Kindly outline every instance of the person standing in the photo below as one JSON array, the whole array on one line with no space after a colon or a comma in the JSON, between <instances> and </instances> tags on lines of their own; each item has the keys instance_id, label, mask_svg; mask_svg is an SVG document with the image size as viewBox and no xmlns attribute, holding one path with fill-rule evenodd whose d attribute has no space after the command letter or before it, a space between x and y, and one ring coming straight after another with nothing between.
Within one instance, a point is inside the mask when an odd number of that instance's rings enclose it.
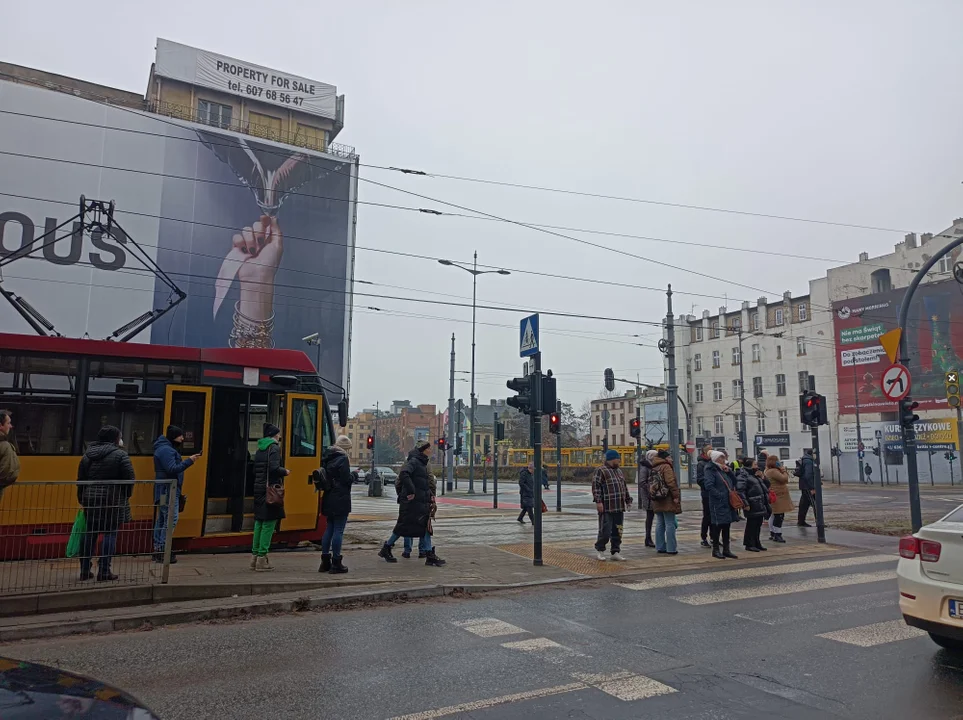
<instances>
[{"instance_id":1,"label":"person standing","mask_svg":"<svg viewBox=\"0 0 963 720\"><path fill-rule=\"evenodd\" d=\"M668 496L661 498L651 498L651 506L655 514L656 521L655 542L658 554L678 555L677 548L676 531L678 526L677 515L682 513L680 491L673 465L669 459L670 455L668 450L660 450L652 461L653 471L668 491ZM659 484L650 481L650 489Z\"/></svg>"},{"instance_id":2,"label":"person standing","mask_svg":"<svg viewBox=\"0 0 963 720\"><path fill-rule=\"evenodd\" d=\"M399 513L398 520L391 535L377 554L391 564L398 561L392 554L392 547L399 537L419 538L419 550L425 553L427 566L441 567L446 562L438 557L433 547L430 526L432 498L428 465L432 444L426 440L421 442L410 452L398 478L399 491Z\"/></svg>"},{"instance_id":3,"label":"person standing","mask_svg":"<svg viewBox=\"0 0 963 720\"><path fill-rule=\"evenodd\" d=\"M520 513L517 519L519 523L524 525L524 517L527 514L532 524L534 524L534 517L533 512L535 499L534 486L534 463L529 463L528 467L522 469L519 474Z\"/></svg>"},{"instance_id":4,"label":"person standing","mask_svg":"<svg viewBox=\"0 0 963 720\"><path fill-rule=\"evenodd\" d=\"M759 552L768 549L761 545L760 533L763 519L770 507L767 490L755 472L754 461L751 457L744 458L743 466L737 476L736 488L746 505L744 512L746 519L743 544L747 552Z\"/></svg>"},{"instance_id":5,"label":"person standing","mask_svg":"<svg viewBox=\"0 0 963 720\"><path fill-rule=\"evenodd\" d=\"M730 493L734 488L734 478L726 463L726 454L717 450L710 453L710 462L705 466L704 477L704 485L708 496L711 522L710 529L713 551L712 556L718 559L729 558L734 559L738 558L730 551L730 533L731 523L738 517L737 512L730 504Z\"/></svg>"},{"instance_id":6,"label":"person standing","mask_svg":"<svg viewBox=\"0 0 963 720\"><path fill-rule=\"evenodd\" d=\"M596 469L592 483L593 498L599 514L599 529L596 544L597 560L606 561L605 551L607 543L611 540L611 559L617 561L625 560L620 553L625 509L632 504L632 499L628 492L623 473L620 467L620 455L618 451L611 449L605 452L603 465Z\"/></svg>"},{"instance_id":7,"label":"person standing","mask_svg":"<svg viewBox=\"0 0 963 720\"><path fill-rule=\"evenodd\" d=\"M291 472L282 466L280 445L281 433L280 428L270 423L265 423L263 427L263 437L257 442L257 450L254 457L254 481L253 486L255 522L253 536L251 568L257 571L270 571L274 569L270 564L268 556L273 535L279 523L285 516L283 503L268 503L268 486L274 487L283 486L285 477Z\"/></svg>"},{"instance_id":8,"label":"person standing","mask_svg":"<svg viewBox=\"0 0 963 720\"><path fill-rule=\"evenodd\" d=\"M785 513L790 512L794 509L789 488L789 475L776 456L768 456L765 476L769 481L771 490L774 494L776 499L772 506L772 515L770 523L770 540L779 543L785 543L782 534L782 529Z\"/></svg>"},{"instance_id":9,"label":"person standing","mask_svg":"<svg viewBox=\"0 0 963 720\"><path fill-rule=\"evenodd\" d=\"M321 511L326 519L326 527L322 539L322 557L318 572L327 572L333 574L342 574L348 572L342 561L342 547L343 535L351 508L351 491L353 480L348 454L352 447L352 442L346 435L340 435L334 444L323 451L321 461L331 488L324 492L321 499Z\"/></svg>"},{"instance_id":10,"label":"person standing","mask_svg":"<svg viewBox=\"0 0 963 720\"><path fill-rule=\"evenodd\" d=\"M171 507L168 496L168 491L173 489L177 494L173 506L170 524L172 532L178 521L180 500L184 478L184 473L201 455L195 454L184 460L179 452L184 440L184 431L175 425L169 425L164 435L160 435L154 442L153 462L156 480L165 482L155 483L154 490L154 502L157 511L153 534L153 562L162 563L164 559L168 513ZM178 562L173 552L170 559L171 564ZM176 484L169 481L176 480Z\"/></svg>"},{"instance_id":11,"label":"person standing","mask_svg":"<svg viewBox=\"0 0 963 720\"><path fill-rule=\"evenodd\" d=\"M652 538L652 528L655 515L649 493L651 476L653 471L653 461L658 453L654 450L649 450L645 454L639 464L638 477L638 509L646 512L645 525L645 547L657 547Z\"/></svg>"},{"instance_id":12,"label":"person standing","mask_svg":"<svg viewBox=\"0 0 963 720\"><path fill-rule=\"evenodd\" d=\"M799 481L800 498L797 522L798 527L812 527L806 520L810 508L812 507L814 519L816 514L813 504L815 493L815 470L812 449L806 449L799 463L798 477Z\"/></svg>"},{"instance_id":13,"label":"person standing","mask_svg":"<svg viewBox=\"0 0 963 720\"><path fill-rule=\"evenodd\" d=\"M708 540L708 534L711 523L711 520L708 495L704 485L705 466L711 462L709 455L712 450L711 444L705 444L701 449L697 465L697 485L699 486L702 506L702 516L700 532L701 542L701 547L712 547Z\"/></svg>"},{"instance_id":14,"label":"person standing","mask_svg":"<svg viewBox=\"0 0 963 720\"><path fill-rule=\"evenodd\" d=\"M0 410L0 500L1 502L6 488L12 485L17 481L20 471L20 462L15 448L9 437L13 429L11 410Z\"/></svg>"},{"instance_id":15,"label":"person standing","mask_svg":"<svg viewBox=\"0 0 963 720\"><path fill-rule=\"evenodd\" d=\"M122 505L131 495L135 473L129 456L122 448L121 430L114 426L107 425L100 429L96 442L90 443L79 464L77 495L78 501L83 509L86 528L82 537L79 557L80 563L80 579L84 581L92 578L91 565L99 536L103 535L96 579L100 581L115 581L119 577L111 572L112 559L116 551L117 532L120 522Z\"/></svg>"}]
</instances>

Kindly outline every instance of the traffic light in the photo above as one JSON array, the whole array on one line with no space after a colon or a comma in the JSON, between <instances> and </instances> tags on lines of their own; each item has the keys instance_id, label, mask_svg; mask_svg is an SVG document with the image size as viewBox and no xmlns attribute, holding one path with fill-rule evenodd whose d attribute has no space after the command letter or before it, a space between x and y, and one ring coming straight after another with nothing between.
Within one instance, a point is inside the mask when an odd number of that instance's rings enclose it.
<instances>
[{"instance_id":1,"label":"traffic light","mask_svg":"<svg viewBox=\"0 0 963 720\"><path fill-rule=\"evenodd\" d=\"M905 396L899 403L900 424L905 428L912 428L915 423L919 420L919 416L914 411L920 405L909 396Z\"/></svg>"},{"instance_id":2,"label":"traffic light","mask_svg":"<svg viewBox=\"0 0 963 720\"><path fill-rule=\"evenodd\" d=\"M456 438L454 453L454 455L460 456L462 453L462 436L458 435Z\"/></svg>"},{"instance_id":3,"label":"traffic light","mask_svg":"<svg viewBox=\"0 0 963 720\"><path fill-rule=\"evenodd\" d=\"M504 436L505 428L504 423L499 421L495 424L494 431L495 440L496 442L504 440Z\"/></svg>"},{"instance_id":4,"label":"traffic light","mask_svg":"<svg viewBox=\"0 0 963 720\"><path fill-rule=\"evenodd\" d=\"M872 451L875 456L879 456L880 454L880 449L878 445L872 448Z\"/></svg>"},{"instance_id":5,"label":"traffic light","mask_svg":"<svg viewBox=\"0 0 963 720\"><path fill-rule=\"evenodd\" d=\"M542 376L541 381L540 412L542 415L554 413L557 407L556 384L556 378L552 376L552 372L550 369L546 375Z\"/></svg>"},{"instance_id":6,"label":"traffic light","mask_svg":"<svg viewBox=\"0 0 963 720\"><path fill-rule=\"evenodd\" d=\"M960 407L961 403L960 390L959 371L950 371L945 374L945 380L946 396L948 405L953 408Z\"/></svg>"},{"instance_id":7,"label":"traffic light","mask_svg":"<svg viewBox=\"0 0 963 720\"><path fill-rule=\"evenodd\" d=\"M517 393L516 396L507 398L507 404L524 414L530 414L532 410L532 387L531 376L513 378L513 379L507 382L507 388Z\"/></svg>"},{"instance_id":8,"label":"traffic light","mask_svg":"<svg viewBox=\"0 0 963 720\"><path fill-rule=\"evenodd\" d=\"M641 437L641 420L637 417L631 419L630 424L630 436L637 439Z\"/></svg>"},{"instance_id":9,"label":"traffic light","mask_svg":"<svg viewBox=\"0 0 963 720\"><path fill-rule=\"evenodd\" d=\"M557 412L552 412L549 417L549 431L553 434L560 434L560 416Z\"/></svg>"},{"instance_id":10,"label":"traffic light","mask_svg":"<svg viewBox=\"0 0 963 720\"><path fill-rule=\"evenodd\" d=\"M366 442L366 446L368 450L372 450L374 446L374 436L372 435L368 435L367 438Z\"/></svg>"},{"instance_id":11,"label":"traffic light","mask_svg":"<svg viewBox=\"0 0 963 720\"><path fill-rule=\"evenodd\" d=\"M604 386L606 390L612 392L615 388L615 382L614 373L611 368L606 368L604 371Z\"/></svg>"},{"instance_id":12,"label":"traffic light","mask_svg":"<svg viewBox=\"0 0 963 720\"><path fill-rule=\"evenodd\" d=\"M957 459L956 455L952 452L946 452L944 456L946 460L952 463L953 462Z\"/></svg>"},{"instance_id":13,"label":"traffic light","mask_svg":"<svg viewBox=\"0 0 963 720\"><path fill-rule=\"evenodd\" d=\"M487 435L484 439L484 454L487 456L490 452L490 439Z\"/></svg>"},{"instance_id":14,"label":"traffic light","mask_svg":"<svg viewBox=\"0 0 963 720\"><path fill-rule=\"evenodd\" d=\"M838 446L833 446L831 449L831 456L833 457L837 457L841 455L842 453Z\"/></svg>"},{"instance_id":15,"label":"traffic light","mask_svg":"<svg viewBox=\"0 0 963 720\"><path fill-rule=\"evenodd\" d=\"M440 451L445 452L447 448L446 439L444 436L437 440L437 445Z\"/></svg>"},{"instance_id":16,"label":"traffic light","mask_svg":"<svg viewBox=\"0 0 963 720\"><path fill-rule=\"evenodd\" d=\"M825 396L819 394L811 391L805 391L800 396L800 418L803 425L814 427L827 424L828 421Z\"/></svg>"}]
</instances>

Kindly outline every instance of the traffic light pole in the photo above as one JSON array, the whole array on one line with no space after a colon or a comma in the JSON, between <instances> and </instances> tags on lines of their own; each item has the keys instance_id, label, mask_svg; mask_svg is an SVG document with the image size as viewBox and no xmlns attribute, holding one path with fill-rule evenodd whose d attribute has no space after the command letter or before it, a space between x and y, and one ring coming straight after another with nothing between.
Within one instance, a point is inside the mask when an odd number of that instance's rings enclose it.
<instances>
[{"instance_id":1,"label":"traffic light pole","mask_svg":"<svg viewBox=\"0 0 963 720\"><path fill-rule=\"evenodd\" d=\"M821 460L821 455L819 447L819 425L811 425L811 440L813 452L812 458L814 471L815 507L817 526L817 543L826 543L825 527L823 509L823 500L821 474L820 466ZM808 379L810 392L816 393L815 379L811 374Z\"/></svg>"},{"instance_id":2,"label":"traffic light pole","mask_svg":"<svg viewBox=\"0 0 963 720\"><path fill-rule=\"evenodd\" d=\"M562 510L562 494L561 489L562 471L561 450L562 446L561 433L561 427L556 435L556 453L557 475L557 485L556 490L557 498L556 511L560 513ZM556 404L556 411L558 415L559 424L561 424L562 403L559 399Z\"/></svg>"},{"instance_id":3,"label":"traffic light pole","mask_svg":"<svg viewBox=\"0 0 963 720\"><path fill-rule=\"evenodd\" d=\"M493 509L497 509L498 505L498 454L498 413L494 411L493 416Z\"/></svg>"},{"instance_id":4,"label":"traffic light pole","mask_svg":"<svg viewBox=\"0 0 963 720\"><path fill-rule=\"evenodd\" d=\"M854 359L853 368L853 376L857 438L859 475L859 482L865 484L865 478L863 454L863 445L861 433L859 400L858 397L858 390L857 365ZM840 476L840 484L841 482L841 474Z\"/></svg>"},{"instance_id":5,"label":"traffic light pole","mask_svg":"<svg viewBox=\"0 0 963 720\"><path fill-rule=\"evenodd\" d=\"M679 417L678 408L679 400L676 373L675 335L671 285L669 283L667 290L666 338L668 345L665 350L667 359L668 382L666 388L667 409L669 432L669 443L673 468L677 478L681 477L681 472L679 442Z\"/></svg>"},{"instance_id":6,"label":"traffic light pole","mask_svg":"<svg viewBox=\"0 0 963 720\"><path fill-rule=\"evenodd\" d=\"M455 337L453 332L451 340L450 367L450 394L448 404L448 421L446 449L446 455L448 463L446 481L443 485L443 494L446 484L448 492L453 490L454 467L454 441L456 440L455 421Z\"/></svg>"},{"instance_id":7,"label":"traffic light pole","mask_svg":"<svg viewBox=\"0 0 963 720\"><path fill-rule=\"evenodd\" d=\"M541 424L542 420L541 353L537 352L533 355L534 371L532 375L530 424L533 441L534 459L534 486L535 492L533 565L538 566L543 566L542 553L542 485L541 481L542 473L542 447Z\"/></svg>"}]
</instances>

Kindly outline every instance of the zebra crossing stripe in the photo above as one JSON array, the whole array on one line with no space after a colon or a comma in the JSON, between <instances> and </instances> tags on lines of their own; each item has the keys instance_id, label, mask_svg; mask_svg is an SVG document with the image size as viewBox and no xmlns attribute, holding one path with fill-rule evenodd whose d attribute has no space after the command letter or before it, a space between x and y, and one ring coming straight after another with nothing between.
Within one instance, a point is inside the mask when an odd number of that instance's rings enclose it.
<instances>
[{"instance_id":1,"label":"zebra crossing stripe","mask_svg":"<svg viewBox=\"0 0 963 720\"><path fill-rule=\"evenodd\" d=\"M927 635L924 631L906 625L902 619L898 619L847 629L819 634L816 636L823 638L860 647L872 647Z\"/></svg>"},{"instance_id":2,"label":"zebra crossing stripe","mask_svg":"<svg viewBox=\"0 0 963 720\"><path fill-rule=\"evenodd\" d=\"M479 618L462 621L456 621L452 624L480 637L496 637L520 634L527 634L528 631L506 622L493 618Z\"/></svg>"},{"instance_id":3,"label":"zebra crossing stripe","mask_svg":"<svg viewBox=\"0 0 963 720\"><path fill-rule=\"evenodd\" d=\"M895 579L896 575L895 570L880 571L809 579L789 583L775 584L760 583L752 587L736 589L722 589L714 591L674 597L671 599L690 605L706 605L741 600L799 593L845 586L872 583Z\"/></svg>"}]
</instances>

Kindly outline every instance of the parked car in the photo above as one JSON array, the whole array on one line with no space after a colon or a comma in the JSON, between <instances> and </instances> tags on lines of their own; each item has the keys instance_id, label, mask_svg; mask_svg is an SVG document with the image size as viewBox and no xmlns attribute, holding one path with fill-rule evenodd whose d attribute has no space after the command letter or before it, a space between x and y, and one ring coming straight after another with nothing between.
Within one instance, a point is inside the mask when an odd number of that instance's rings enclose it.
<instances>
[{"instance_id":1,"label":"parked car","mask_svg":"<svg viewBox=\"0 0 963 720\"><path fill-rule=\"evenodd\" d=\"M380 476L384 486L392 485L393 486L399 475L394 470L389 467L383 466L378 466L374 469Z\"/></svg>"},{"instance_id":2,"label":"parked car","mask_svg":"<svg viewBox=\"0 0 963 720\"><path fill-rule=\"evenodd\" d=\"M123 718L127 720L158 720L156 715L131 696L118 689L92 679L56 668L24 661L0 657L0 706L4 720L50 720L54 718L87 718L91 720Z\"/></svg>"},{"instance_id":3,"label":"parked car","mask_svg":"<svg viewBox=\"0 0 963 720\"><path fill-rule=\"evenodd\" d=\"M351 473L354 483L368 483L367 473L363 467L354 468Z\"/></svg>"},{"instance_id":4,"label":"parked car","mask_svg":"<svg viewBox=\"0 0 963 720\"><path fill-rule=\"evenodd\" d=\"M900 558L897 570L900 609L906 624L926 631L937 645L952 651L963 653L963 504L937 522L924 526L915 534L901 538L899 548Z\"/></svg>"}]
</instances>

